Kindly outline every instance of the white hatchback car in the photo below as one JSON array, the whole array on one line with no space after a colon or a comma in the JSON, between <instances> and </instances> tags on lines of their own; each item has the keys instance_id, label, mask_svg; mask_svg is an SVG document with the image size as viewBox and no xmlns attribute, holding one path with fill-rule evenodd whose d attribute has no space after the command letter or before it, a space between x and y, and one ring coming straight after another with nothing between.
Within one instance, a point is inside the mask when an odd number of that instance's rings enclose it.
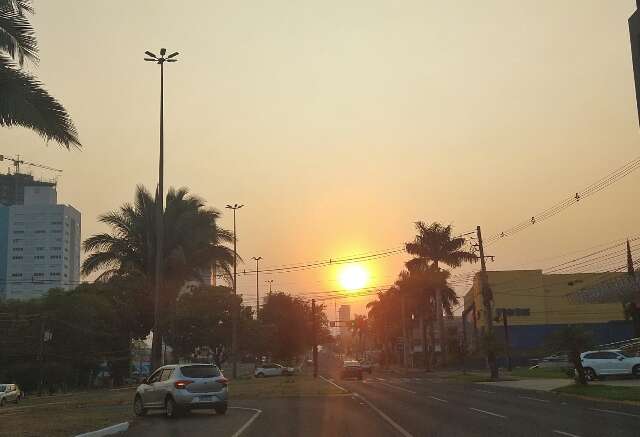
<instances>
[{"instance_id":1,"label":"white hatchback car","mask_svg":"<svg viewBox=\"0 0 640 437\"><path fill-rule=\"evenodd\" d=\"M601 376L612 375L632 375L636 377L640 377L640 357L630 355L621 350L604 350L600 351L589 351L581 354L581 359L582 365L585 370L586 377L591 380Z\"/></svg>"},{"instance_id":2,"label":"white hatchback car","mask_svg":"<svg viewBox=\"0 0 640 437\"><path fill-rule=\"evenodd\" d=\"M279 376L294 375L295 369L291 367L286 367L279 364L272 363L270 364L263 364L257 366L254 372L254 376L257 377Z\"/></svg>"}]
</instances>

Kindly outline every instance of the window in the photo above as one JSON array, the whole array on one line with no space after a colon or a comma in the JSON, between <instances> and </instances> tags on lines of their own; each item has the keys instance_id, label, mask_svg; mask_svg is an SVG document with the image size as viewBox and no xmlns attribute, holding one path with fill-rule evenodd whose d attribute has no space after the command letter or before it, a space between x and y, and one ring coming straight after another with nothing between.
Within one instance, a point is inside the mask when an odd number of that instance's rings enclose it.
<instances>
[{"instance_id":1,"label":"window","mask_svg":"<svg viewBox=\"0 0 640 437\"><path fill-rule=\"evenodd\" d=\"M60 251L61 249L61 247L53 246L49 248L51 249L49 250L56 251Z\"/></svg>"},{"instance_id":2,"label":"window","mask_svg":"<svg viewBox=\"0 0 640 437\"><path fill-rule=\"evenodd\" d=\"M189 366L183 366L180 368L181 372L185 377L192 378L210 378L220 376L220 372L216 366L208 365L191 365Z\"/></svg>"},{"instance_id":3,"label":"window","mask_svg":"<svg viewBox=\"0 0 640 437\"><path fill-rule=\"evenodd\" d=\"M60 274L59 272L50 272L50 274L48 275L53 276L58 276L59 278Z\"/></svg>"},{"instance_id":4,"label":"window","mask_svg":"<svg viewBox=\"0 0 640 437\"><path fill-rule=\"evenodd\" d=\"M24 276L20 273L12 273L11 276L14 277L21 277Z\"/></svg>"},{"instance_id":5,"label":"window","mask_svg":"<svg viewBox=\"0 0 640 437\"><path fill-rule=\"evenodd\" d=\"M44 275L44 273L33 273L33 277L43 277Z\"/></svg>"},{"instance_id":6,"label":"window","mask_svg":"<svg viewBox=\"0 0 640 437\"><path fill-rule=\"evenodd\" d=\"M616 359L618 358L618 354L613 352L602 352L603 357L601 358L604 359Z\"/></svg>"},{"instance_id":7,"label":"window","mask_svg":"<svg viewBox=\"0 0 640 437\"><path fill-rule=\"evenodd\" d=\"M52 233L57 234L59 234L63 232L60 230L52 230Z\"/></svg>"},{"instance_id":8,"label":"window","mask_svg":"<svg viewBox=\"0 0 640 437\"><path fill-rule=\"evenodd\" d=\"M22 222L14 222L14 225L23 225L26 223Z\"/></svg>"},{"instance_id":9,"label":"window","mask_svg":"<svg viewBox=\"0 0 640 437\"><path fill-rule=\"evenodd\" d=\"M165 381L169 379L170 378L173 371L173 369L164 369L160 378L160 381Z\"/></svg>"},{"instance_id":10,"label":"window","mask_svg":"<svg viewBox=\"0 0 640 437\"><path fill-rule=\"evenodd\" d=\"M36 251L41 251L45 250L45 247L36 247Z\"/></svg>"},{"instance_id":11,"label":"window","mask_svg":"<svg viewBox=\"0 0 640 437\"><path fill-rule=\"evenodd\" d=\"M158 370L149 377L147 381L148 384L151 384L160 380L160 375L161 377L162 370Z\"/></svg>"},{"instance_id":12,"label":"window","mask_svg":"<svg viewBox=\"0 0 640 437\"><path fill-rule=\"evenodd\" d=\"M62 225L62 221L53 221L49 223L52 225Z\"/></svg>"},{"instance_id":13,"label":"window","mask_svg":"<svg viewBox=\"0 0 640 437\"><path fill-rule=\"evenodd\" d=\"M36 229L35 234L44 234L47 232L44 230L37 230Z\"/></svg>"},{"instance_id":14,"label":"window","mask_svg":"<svg viewBox=\"0 0 640 437\"><path fill-rule=\"evenodd\" d=\"M12 250L15 252L19 252L23 251L23 248L21 247L14 247Z\"/></svg>"},{"instance_id":15,"label":"window","mask_svg":"<svg viewBox=\"0 0 640 437\"><path fill-rule=\"evenodd\" d=\"M23 241L23 239L13 239L13 243L19 243Z\"/></svg>"},{"instance_id":16,"label":"window","mask_svg":"<svg viewBox=\"0 0 640 437\"><path fill-rule=\"evenodd\" d=\"M43 255L37 255L33 257L35 258L33 259L40 260L44 260L45 258L45 256Z\"/></svg>"},{"instance_id":17,"label":"window","mask_svg":"<svg viewBox=\"0 0 640 437\"><path fill-rule=\"evenodd\" d=\"M16 234L24 234L24 230L14 230L13 233Z\"/></svg>"},{"instance_id":18,"label":"window","mask_svg":"<svg viewBox=\"0 0 640 437\"><path fill-rule=\"evenodd\" d=\"M58 242L62 242L62 238L56 238L56 240L54 241Z\"/></svg>"},{"instance_id":19,"label":"window","mask_svg":"<svg viewBox=\"0 0 640 437\"><path fill-rule=\"evenodd\" d=\"M52 255L51 254L50 259L61 259L61 255Z\"/></svg>"},{"instance_id":20,"label":"window","mask_svg":"<svg viewBox=\"0 0 640 437\"><path fill-rule=\"evenodd\" d=\"M19 260L23 259L23 256L12 256L12 259L15 260Z\"/></svg>"}]
</instances>

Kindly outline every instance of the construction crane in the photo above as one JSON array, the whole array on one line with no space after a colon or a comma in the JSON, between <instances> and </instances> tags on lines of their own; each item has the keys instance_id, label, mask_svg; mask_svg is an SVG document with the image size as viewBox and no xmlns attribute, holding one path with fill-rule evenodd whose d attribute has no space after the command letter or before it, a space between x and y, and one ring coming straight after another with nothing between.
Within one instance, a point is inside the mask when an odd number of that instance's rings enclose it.
<instances>
[{"instance_id":1,"label":"construction crane","mask_svg":"<svg viewBox=\"0 0 640 437\"><path fill-rule=\"evenodd\" d=\"M9 160L7 161L12 161L14 166L15 170L14 174L18 174L20 169L20 165L26 165L43 169L56 172L62 172L62 170L39 164L21 160L19 155L15 158L8 157L0 154L0 161Z\"/></svg>"}]
</instances>

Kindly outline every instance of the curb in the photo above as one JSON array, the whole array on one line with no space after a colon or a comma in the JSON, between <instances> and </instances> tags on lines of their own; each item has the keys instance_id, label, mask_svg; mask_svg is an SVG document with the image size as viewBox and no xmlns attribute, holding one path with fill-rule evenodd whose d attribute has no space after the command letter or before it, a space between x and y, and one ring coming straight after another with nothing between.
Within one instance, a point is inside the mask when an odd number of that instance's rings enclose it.
<instances>
[{"instance_id":1,"label":"curb","mask_svg":"<svg viewBox=\"0 0 640 437\"><path fill-rule=\"evenodd\" d=\"M86 433L76 435L75 437L98 437L107 436L122 432L127 431L129 427L129 422L125 422L111 426L98 430Z\"/></svg>"}]
</instances>

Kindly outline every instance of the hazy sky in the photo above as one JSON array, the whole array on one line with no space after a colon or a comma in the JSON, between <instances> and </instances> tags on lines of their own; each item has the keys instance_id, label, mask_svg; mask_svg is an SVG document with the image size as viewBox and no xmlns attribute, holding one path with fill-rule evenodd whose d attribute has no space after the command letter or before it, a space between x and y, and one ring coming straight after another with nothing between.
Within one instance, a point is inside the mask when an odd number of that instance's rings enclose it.
<instances>
[{"instance_id":1,"label":"hazy sky","mask_svg":"<svg viewBox=\"0 0 640 437\"><path fill-rule=\"evenodd\" d=\"M41 63L34 71L71 113L79 130L83 151L66 151L21 128L0 130L2 152L65 170L59 181L59 199L78 208L83 214L83 238L105 229L95 221L98 215L131 200L136 183L154 187L157 177L159 67L143 61L144 50L179 50L181 61L166 68L166 185L187 186L217 208L236 202L247 205L238 214L239 253L247 260L261 254L264 266L318 260L398 246L412 237L414 220L451 222L460 233L481 225L485 234L492 235L543 210L640 154L627 21L636 6L633 0L458 0L454 1L308 0L231 1L195 0L186 4L172 0L36 0L35 24L41 50ZM557 216L487 250L497 258L492 270L514 266L541 268L549 263L538 261L640 232L638 200L639 172ZM337 289L335 268L272 276L276 288L294 293ZM390 284L404 262L401 256L367 263L372 272L371 285ZM239 289L255 295L255 276L239 279ZM225 212L221 225L231 228L231 216Z\"/></svg>"}]
</instances>

